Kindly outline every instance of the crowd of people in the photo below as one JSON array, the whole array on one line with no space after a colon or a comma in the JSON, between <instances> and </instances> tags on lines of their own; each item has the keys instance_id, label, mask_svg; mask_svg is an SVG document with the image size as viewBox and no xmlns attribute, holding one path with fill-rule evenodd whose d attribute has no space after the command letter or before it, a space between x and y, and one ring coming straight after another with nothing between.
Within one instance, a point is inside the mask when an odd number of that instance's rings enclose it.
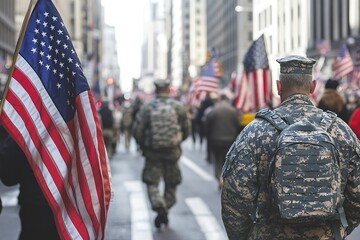
<instances>
[{"instance_id":1,"label":"crowd of people","mask_svg":"<svg viewBox=\"0 0 360 240\"><path fill-rule=\"evenodd\" d=\"M115 153L120 141L124 141L125 150L129 151L132 137L137 145L137 149L144 157L145 161L141 178L146 186L151 208L158 214L153 221L157 229L169 224L169 212L176 202L177 187L183 181L179 163L182 152L181 143L190 136L195 147L198 142L206 147L205 161L213 165L213 172L221 192L222 218L229 240L249 239L256 240L279 239L342 239L360 224L360 197L358 189L360 182L360 106L349 108L339 89L339 81L332 79L327 80L324 92L318 104L314 104L310 98L316 86L316 81L312 79L312 70L315 60L299 56L288 56L277 60L280 65L280 75L276 85L282 103L274 109L263 109L257 112L239 112L225 94L208 94L199 107L189 107L169 94L170 81L160 79L155 80L155 98L145 102L138 98L111 102L104 100L98 110L104 140L110 160ZM20 239L40 239L39 234L48 239L59 239L51 211L38 185L24 154L3 128L0 128L0 180L7 185L20 184L19 204L21 205L20 215L22 227ZM41 221L32 221L36 213ZM164 190L159 188L164 180Z\"/></svg>"}]
</instances>

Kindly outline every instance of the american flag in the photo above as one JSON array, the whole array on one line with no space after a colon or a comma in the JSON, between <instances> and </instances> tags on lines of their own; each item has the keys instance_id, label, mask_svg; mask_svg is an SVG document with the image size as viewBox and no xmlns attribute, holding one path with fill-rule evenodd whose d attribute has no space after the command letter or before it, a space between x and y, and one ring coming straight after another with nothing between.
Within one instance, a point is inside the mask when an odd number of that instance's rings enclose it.
<instances>
[{"instance_id":1,"label":"american flag","mask_svg":"<svg viewBox=\"0 0 360 240\"><path fill-rule=\"evenodd\" d=\"M244 66L244 70L241 75L237 76L235 84L234 83L236 96L234 102L234 106L243 111L248 111L260 109L264 107L271 102L271 78L268 61L264 38L264 34L258 38L258 39L254 41L246 54L243 62Z\"/></svg>"},{"instance_id":2,"label":"american flag","mask_svg":"<svg viewBox=\"0 0 360 240\"><path fill-rule=\"evenodd\" d=\"M210 60L203 66L201 71L200 76L193 79L189 88L187 99L188 104L192 106L199 106L200 102L204 99L207 93L218 93L219 89L219 80L223 75L223 71L220 63L217 58L214 50L212 50Z\"/></svg>"},{"instance_id":3,"label":"american flag","mask_svg":"<svg viewBox=\"0 0 360 240\"><path fill-rule=\"evenodd\" d=\"M332 67L333 73L333 78L336 79L340 79L346 76L353 71L353 64L352 59L347 48L346 44L345 43L341 46L338 57L336 58L334 63Z\"/></svg>"},{"instance_id":4,"label":"american flag","mask_svg":"<svg viewBox=\"0 0 360 240\"><path fill-rule=\"evenodd\" d=\"M107 213L111 196L111 187L108 161L98 117L95 108L93 97L68 33L60 16L51 0L38 0L31 14L25 29L23 41L19 38L20 47L8 87L5 93L0 118L3 125L25 153L43 192L53 212L58 231L62 239L104 239Z\"/></svg>"}]
</instances>

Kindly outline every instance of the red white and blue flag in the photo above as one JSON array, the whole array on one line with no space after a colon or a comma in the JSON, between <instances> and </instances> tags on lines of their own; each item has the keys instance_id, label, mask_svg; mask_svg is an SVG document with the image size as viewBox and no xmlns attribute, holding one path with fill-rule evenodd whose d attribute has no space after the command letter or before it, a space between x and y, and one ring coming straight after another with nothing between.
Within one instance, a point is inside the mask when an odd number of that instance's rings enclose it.
<instances>
[{"instance_id":1,"label":"red white and blue flag","mask_svg":"<svg viewBox=\"0 0 360 240\"><path fill-rule=\"evenodd\" d=\"M1 123L23 150L32 168L40 186L53 212L59 234L62 239L105 239L105 227L111 192L110 174L107 154L105 148L99 121L95 107L93 97L68 33L60 16L51 0L38 0L28 20L25 18L24 39L19 38L20 47L19 52L16 56L16 61L2 101Z\"/></svg>"},{"instance_id":2,"label":"red white and blue flag","mask_svg":"<svg viewBox=\"0 0 360 240\"><path fill-rule=\"evenodd\" d=\"M341 46L338 57L336 58L334 63L332 67L333 73L333 78L336 79L340 79L346 76L353 71L353 62L348 50L348 49L345 43Z\"/></svg>"},{"instance_id":3,"label":"red white and blue flag","mask_svg":"<svg viewBox=\"0 0 360 240\"><path fill-rule=\"evenodd\" d=\"M211 53L209 61L203 66L201 71L200 76L193 79L189 88L187 99L188 104L192 106L199 106L200 103L205 97L208 93L214 93L218 94L219 88L219 80L223 75L223 71L221 65L218 60L215 53L214 48Z\"/></svg>"},{"instance_id":4,"label":"red white and blue flag","mask_svg":"<svg viewBox=\"0 0 360 240\"><path fill-rule=\"evenodd\" d=\"M233 83L235 94L234 106L239 109L245 112L255 110L261 109L269 104L271 100L272 88L272 84L267 55L264 38L264 34L258 38L258 39L254 41L246 54L243 62L244 66L243 73L236 78L236 82Z\"/></svg>"}]
</instances>

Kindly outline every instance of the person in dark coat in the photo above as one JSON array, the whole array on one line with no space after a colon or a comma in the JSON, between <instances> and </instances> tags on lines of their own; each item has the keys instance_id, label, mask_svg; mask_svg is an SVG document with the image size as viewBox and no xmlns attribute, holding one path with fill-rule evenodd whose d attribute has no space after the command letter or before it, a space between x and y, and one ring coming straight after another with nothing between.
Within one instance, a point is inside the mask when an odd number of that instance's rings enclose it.
<instances>
[{"instance_id":1,"label":"person in dark coat","mask_svg":"<svg viewBox=\"0 0 360 240\"><path fill-rule=\"evenodd\" d=\"M7 186L13 186L19 183L20 189L20 193L18 198L20 209L19 213L21 225L21 230L19 240L55 240L60 239L56 226L53 213L37 181L24 153L3 127L0 125L0 180Z\"/></svg>"},{"instance_id":2,"label":"person in dark coat","mask_svg":"<svg viewBox=\"0 0 360 240\"><path fill-rule=\"evenodd\" d=\"M210 148L214 157L214 170L215 176L220 184L220 177L222 168L225 161L225 157L227 152L232 144L236 138L239 131L239 126L237 112L235 108L231 106L228 99L225 95L221 95L219 101L215 103L214 107L210 111L207 115L205 122L205 127L206 137Z\"/></svg>"}]
</instances>

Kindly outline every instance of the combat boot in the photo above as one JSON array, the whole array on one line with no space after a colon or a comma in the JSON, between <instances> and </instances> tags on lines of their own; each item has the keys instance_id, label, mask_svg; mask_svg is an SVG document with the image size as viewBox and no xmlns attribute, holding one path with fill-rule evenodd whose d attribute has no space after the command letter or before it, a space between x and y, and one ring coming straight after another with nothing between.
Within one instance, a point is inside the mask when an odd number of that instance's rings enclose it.
<instances>
[{"instance_id":1,"label":"combat boot","mask_svg":"<svg viewBox=\"0 0 360 240\"><path fill-rule=\"evenodd\" d=\"M160 228L162 223L166 225L168 225L168 219L167 212L164 207L160 208L157 212L158 212L157 218L156 216L154 223L156 228Z\"/></svg>"}]
</instances>

